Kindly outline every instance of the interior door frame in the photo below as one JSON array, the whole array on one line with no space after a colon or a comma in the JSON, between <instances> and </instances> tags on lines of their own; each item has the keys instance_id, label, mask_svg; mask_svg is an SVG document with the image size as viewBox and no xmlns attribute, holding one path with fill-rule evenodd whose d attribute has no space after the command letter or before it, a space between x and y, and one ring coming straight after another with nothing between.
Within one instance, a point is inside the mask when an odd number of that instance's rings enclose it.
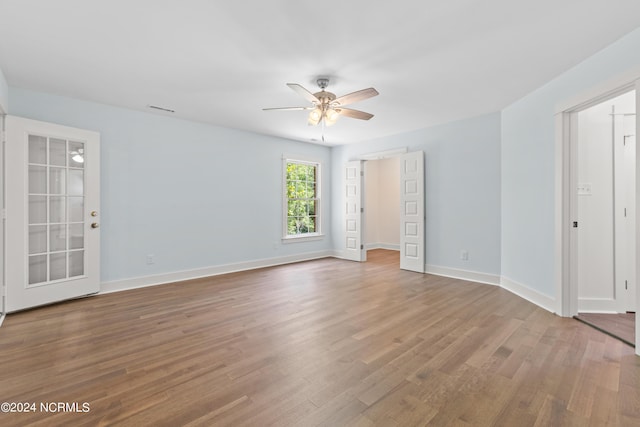
<instances>
[{"instance_id":1,"label":"interior door frame","mask_svg":"<svg viewBox=\"0 0 640 427\"><path fill-rule=\"evenodd\" d=\"M633 90L636 90L636 112L640 103L640 67L586 91L558 105L555 112L555 253L555 257L559 262L555 277L556 287L557 313L568 318L577 314L578 304L577 259L577 232L572 223L577 220L577 191L573 191L577 184L577 113L598 104ZM636 224L640 224L640 154L640 150L636 150ZM636 354L640 355L640 316L636 316ZM640 227L636 227L636 253L640 255ZM635 262L636 278L640 277L640 258L637 254ZM640 308L640 292L636 291L636 305ZM640 134L640 121L636 120L636 135Z\"/></svg>"},{"instance_id":2,"label":"interior door frame","mask_svg":"<svg viewBox=\"0 0 640 427\"><path fill-rule=\"evenodd\" d=\"M402 147L398 148L377 152L363 154L357 157L357 160L363 161L376 160L381 160L391 158L396 158L400 159L403 155L410 153L408 147ZM426 231L425 208L423 205L422 226L423 241L422 256L423 260L422 273L426 273ZM420 187L422 194L422 200L426 198L426 191L424 183ZM362 191L361 196L361 205L365 206L365 191ZM365 235L363 226L362 242L365 248L367 243L363 240ZM366 225L366 212L365 210L362 223ZM423 167L424 165L424 153L421 149L417 151L418 152L422 153L423 159ZM401 172L398 176L398 186L401 182ZM401 214L402 212L402 208L399 204L398 208ZM402 226L398 223L398 227Z\"/></svg>"},{"instance_id":3,"label":"interior door frame","mask_svg":"<svg viewBox=\"0 0 640 427\"><path fill-rule=\"evenodd\" d=\"M403 147L401 148L388 150L360 155L357 159L365 163L368 161L382 160L392 158L399 158L408 152L408 147ZM367 243L365 239L366 233L365 235L366 219L367 212L365 208L363 215L362 221L363 227L362 242L366 252ZM364 208L366 201L366 192L363 187L362 195L362 199L361 203ZM398 176L398 184L399 186L400 176ZM363 171L365 171L365 167L363 164ZM366 184L366 174L364 181Z\"/></svg>"},{"instance_id":4,"label":"interior door frame","mask_svg":"<svg viewBox=\"0 0 640 427\"><path fill-rule=\"evenodd\" d=\"M0 325L2 325L6 311L6 288L5 265L6 244L5 239L5 224L6 220L5 201L5 185L6 181L5 172L5 119L6 113L3 109L3 107L0 103Z\"/></svg>"}]
</instances>

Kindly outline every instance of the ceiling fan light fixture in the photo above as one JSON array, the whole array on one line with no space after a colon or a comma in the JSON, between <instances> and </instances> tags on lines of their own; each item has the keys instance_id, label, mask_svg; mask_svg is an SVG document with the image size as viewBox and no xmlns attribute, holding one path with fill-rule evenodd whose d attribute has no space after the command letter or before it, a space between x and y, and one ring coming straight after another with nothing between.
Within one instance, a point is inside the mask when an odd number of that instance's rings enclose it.
<instances>
[{"instance_id":1,"label":"ceiling fan light fixture","mask_svg":"<svg viewBox=\"0 0 640 427\"><path fill-rule=\"evenodd\" d=\"M315 108L309 113L308 124L314 126L318 124L322 118L322 112L319 108Z\"/></svg>"},{"instance_id":2,"label":"ceiling fan light fixture","mask_svg":"<svg viewBox=\"0 0 640 427\"><path fill-rule=\"evenodd\" d=\"M329 126L333 125L337 121L339 114L336 110L332 108L328 108L325 113L325 123Z\"/></svg>"}]
</instances>

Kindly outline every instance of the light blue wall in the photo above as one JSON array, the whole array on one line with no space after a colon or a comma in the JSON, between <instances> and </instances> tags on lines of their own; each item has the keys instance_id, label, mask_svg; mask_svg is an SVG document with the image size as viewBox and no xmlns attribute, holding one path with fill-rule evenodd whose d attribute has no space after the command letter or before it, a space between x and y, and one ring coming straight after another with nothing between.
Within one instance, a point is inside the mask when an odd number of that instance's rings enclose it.
<instances>
[{"instance_id":1,"label":"light blue wall","mask_svg":"<svg viewBox=\"0 0 640 427\"><path fill-rule=\"evenodd\" d=\"M8 112L8 85L1 68L0 70L0 113L3 112L5 113Z\"/></svg>"},{"instance_id":2,"label":"light blue wall","mask_svg":"<svg viewBox=\"0 0 640 427\"><path fill-rule=\"evenodd\" d=\"M11 87L9 91L11 103L10 114L19 116L97 131L101 133L101 178L102 282L137 277L332 249L331 235L320 241L281 245L282 181L282 153L318 158L329 171L331 164L329 147L297 142L141 112L24 90ZM330 195L327 191L323 207L326 229L330 229ZM146 265L146 254L155 254L155 265ZM323 178L323 188L330 189L330 176L327 172Z\"/></svg>"},{"instance_id":3,"label":"light blue wall","mask_svg":"<svg viewBox=\"0 0 640 427\"><path fill-rule=\"evenodd\" d=\"M332 151L333 177L332 181L334 198L333 211L333 242L339 250L344 239L342 228L343 213L340 197L343 193L342 187L342 166L346 161L358 159L359 155L405 147L412 151L422 150L425 154L426 261L429 265L466 270L496 275L500 275L500 113L486 115L362 143L337 147ZM460 249L466 249L469 253L469 261L460 260Z\"/></svg>"},{"instance_id":4,"label":"light blue wall","mask_svg":"<svg viewBox=\"0 0 640 427\"><path fill-rule=\"evenodd\" d=\"M552 298L556 295L554 275L561 262L554 257L554 158L555 131L554 112L557 104L632 68L640 65L640 29L637 29L585 61L503 110L502 119L502 275Z\"/></svg>"}]
</instances>

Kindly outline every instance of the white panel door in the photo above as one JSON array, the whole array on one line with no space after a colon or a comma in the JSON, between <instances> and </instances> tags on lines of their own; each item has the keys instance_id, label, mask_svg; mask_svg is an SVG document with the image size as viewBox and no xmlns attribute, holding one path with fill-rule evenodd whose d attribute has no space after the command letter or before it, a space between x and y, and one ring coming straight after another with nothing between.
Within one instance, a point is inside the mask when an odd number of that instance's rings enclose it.
<instances>
[{"instance_id":1,"label":"white panel door","mask_svg":"<svg viewBox=\"0 0 640 427\"><path fill-rule=\"evenodd\" d=\"M6 121L6 260L6 310L10 312L98 292L100 272L99 191L99 149L100 138L98 133L11 116L7 116Z\"/></svg>"},{"instance_id":2,"label":"white panel door","mask_svg":"<svg viewBox=\"0 0 640 427\"><path fill-rule=\"evenodd\" d=\"M413 271L424 273L425 263L425 232L424 193L424 159L422 151L406 153L400 157L400 178L401 183L400 194L400 228L400 268Z\"/></svg>"},{"instance_id":3,"label":"white panel door","mask_svg":"<svg viewBox=\"0 0 640 427\"><path fill-rule=\"evenodd\" d=\"M345 238L344 251L344 258L355 261L366 261L366 252L363 248L362 192L363 186L363 161L353 161L345 163L344 170L344 219L343 230Z\"/></svg>"}]
</instances>

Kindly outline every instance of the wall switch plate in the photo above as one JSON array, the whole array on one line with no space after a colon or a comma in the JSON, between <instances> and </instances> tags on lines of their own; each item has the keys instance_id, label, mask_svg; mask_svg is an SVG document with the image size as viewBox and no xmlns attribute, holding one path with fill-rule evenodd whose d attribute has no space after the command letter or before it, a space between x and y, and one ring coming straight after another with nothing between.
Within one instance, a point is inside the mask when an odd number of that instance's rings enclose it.
<instances>
[{"instance_id":1,"label":"wall switch plate","mask_svg":"<svg viewBox=\"0 0 640 427\"><path fill-rule=\"evenodd\" d=\"M155 263L154 256L153 254L148 254L146 258L146 263L147 265L151 265Z\"/></svg>"},{"instance_id":2,"label":"wall switch plate","mask_svg":"<svg viewBox=\"0 0 640 427\"><path fill-rule=\"evenodd\" d=\"M460 259L464 261L468 261L468 251L466 250L461 250L460 253Z\"/></svg>"}]
</instances>

